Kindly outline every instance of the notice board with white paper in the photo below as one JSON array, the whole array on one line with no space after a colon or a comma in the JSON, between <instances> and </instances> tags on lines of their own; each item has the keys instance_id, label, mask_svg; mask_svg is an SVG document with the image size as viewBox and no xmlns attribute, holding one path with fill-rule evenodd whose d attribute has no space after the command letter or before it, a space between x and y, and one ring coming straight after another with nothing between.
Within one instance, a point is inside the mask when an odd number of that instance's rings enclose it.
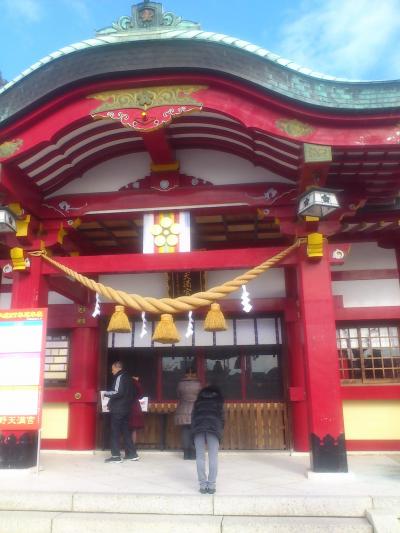
<instances>
[{"instance_id":1,"label":"notice board with white paper","mask_svg":"<svg viewBox=\"0 0 400 533\"><path fill-rule=\"evenodd\" d=\"M0 430L39 430L41 426L41 419L43 395L43 385L46 333L47 319L47 309L19 309L17 310L0 310Z\"/></svg>"}]
</instances>

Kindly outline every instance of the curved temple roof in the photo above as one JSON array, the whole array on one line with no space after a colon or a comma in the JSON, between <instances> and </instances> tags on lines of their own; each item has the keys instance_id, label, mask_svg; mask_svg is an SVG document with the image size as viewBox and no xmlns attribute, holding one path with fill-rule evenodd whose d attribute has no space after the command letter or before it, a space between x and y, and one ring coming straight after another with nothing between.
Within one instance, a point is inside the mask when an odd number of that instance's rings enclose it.
<instances>
[{"instance_id":1,"label":"curved temple roof","mask_svg":"<svg viewBox=\"0 0 400 533\"><path fill-rule=\"evenodd\" d=\"M67 46L43 58L0 89L0 122L5 121L37 100L70 83L109 73L122 73L155 69L172 70L181 68L218 72L243 79L279 95L305 104L333 110L364 111L386 110L400 107L400 81L358 82L335 78L307 69L251 43L221 34L202 31L198 25L164 12L160 3L146 1L132 7L132 17L122 17L110 27L99 31L96 37ZM15 94L15 90L24 82L24 94ZM139 46L142 54L132 54L132 49ZM223 60L218 59L218 52L225 48ZM151 52L151 58L142 52L144 46ZM163 49L161 61L157 55Z\"/></svg>"}]
</instances>

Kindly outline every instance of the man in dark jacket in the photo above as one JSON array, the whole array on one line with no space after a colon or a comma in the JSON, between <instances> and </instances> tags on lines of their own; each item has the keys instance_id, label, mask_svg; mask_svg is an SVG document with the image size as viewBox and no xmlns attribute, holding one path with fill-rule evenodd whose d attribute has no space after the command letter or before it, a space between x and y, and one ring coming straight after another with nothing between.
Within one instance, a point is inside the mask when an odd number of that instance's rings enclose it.
<instances>
[{"instance_id":1,"label":"man in dark jacket","mask_svg":"<svg viewBox=\"0 0 400 533\"><path fill-rule=\"evenodd\" d=\"M216 480L218 468L218 454L219 444L222 438L224 425L223 400L222 394L218 388L213 386L209 386L202 389L199 393L192 412L191 431L195 444L198 479L200 487L200 493L205 494L214 494L216 490ZM205 453L205 447L207 443L209 466L209 470L208 479L206 474Z\"/></svg>"},{"instance_id":2,"label":"man in dark jacket","mask_svg":"<svg viewBox=\"0 0 400 533\"><path fill-rule=\"evenodd\" d=\"M123 436L125 451L125 458L134 461L138 460L138 457L135 446L132 440L129 428L129 418L134 398L134 390L132 380L126 371L125 373L121 360L113 363L111 370L114 377L112 390L105 392L105 396L110 398L108 405L111 419L111 457L105 459L105 463L119 462L123 461L120 454L120 441L121 435Z\"/></svg>"}]
</instances>

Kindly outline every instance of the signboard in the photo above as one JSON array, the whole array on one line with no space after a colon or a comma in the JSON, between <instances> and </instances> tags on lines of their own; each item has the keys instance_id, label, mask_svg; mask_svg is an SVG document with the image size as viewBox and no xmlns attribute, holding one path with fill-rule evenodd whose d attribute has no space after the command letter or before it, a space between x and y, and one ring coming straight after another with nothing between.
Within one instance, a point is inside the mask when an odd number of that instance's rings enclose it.
<instances>
[{"instance_id":1,"label":"signboard","mask_svg":"<svg viewBox=\"0 0 400 533\"><path fill-rule=\"evenodd\" d=\"M46 333L47 309L23 309L19 310L0 310L0 430L39 430L41 426L41 420Z\"/></svg>"},{"instance_id":2,"label":"signboard","mask_svg":"<svg viewBox=\"0 0 400 533\"><path fill-rule=\"evenodd\" d=\"M188 296L198 292L202 292L205 291L205 271L194 271L196 272L187 271L185 272L168 272L168 291L170 299L182 296Z\"/></svg>"}]
</instances>

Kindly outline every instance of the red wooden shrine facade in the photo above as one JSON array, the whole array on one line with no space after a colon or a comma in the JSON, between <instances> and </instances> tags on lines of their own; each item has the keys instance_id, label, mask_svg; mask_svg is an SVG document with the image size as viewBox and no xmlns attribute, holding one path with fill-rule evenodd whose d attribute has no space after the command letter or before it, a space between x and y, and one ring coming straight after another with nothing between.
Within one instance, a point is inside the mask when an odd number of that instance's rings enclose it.
<instances>
[{"instance_id":1,"label":"red wooden shrine facade","mask_svg":"<svg viewBox=\"0 0 400 533\"><path fill-rule=\"evenodd\" d=\"M17 218L16 232L0 234L0 261L3 268L0 306L13 309L48 306L48 385L44 393L46 406L66 405L66 431L44 437L44 447L78 450L93 449L99 442L98 391L105 383L109 361L121 349L141 352L137 345L114 346L105 333L105 319L112 315L112 303L102 301L100 317L92 318L96 295L28 252L41 249L76 272L110 285L122 283L124 276L138 276L142 296L153 295L154 285L169 272L205 272L209 279L223 271L224 281L232 278L230 271L247 271L303 237L302 245L273 269L283 284L279 293L269 280L251 295L252 312L245 315L239 297L220 302L229 320L280 319L279 364L282 387L278 400L285 408L285 436L282 446L310 452L315 471L346 471L346 449L400 449L400 427L386 435L355 424L361 413L367 425L378 412L390 421L400 408L399 327L400 323L399 264L400 103L390 101L390 86L379 85L373 106L361 100L365 84L342 84L296 73L252 52L200 39L166 39L164 63L160 66L161 42L141 38L138 32L121 44L111 33L106 44L60 56L53 65L59 76L52 80L45 64L0 92L0 101L9 109L0 126L0 200ZM273 402L264 380L252 374L252 356L273 356L237 342L236 337L219 345L235 349L210 356L211 351L187 343L174 354L170 345L154 364L153 412L175 400L163 393L164 357L197 357L202 378L206 380L207 360L233 360L228 375L237 377L238 394L229 401L240 404ZM191 252L143 254L144 215L155 213L176 213L184 211L190 215ZM325 219L297 216L298 197L311 186L337 190L340 207ZM252 79L242 57L265 67L265 80ZM206 59L225 50L231 62L227 66L215 67ZM281 87L292 82L292 94L271 86L281 76ZM195 320L201 321L204 310L194 311ZM140 321L140 313L130 311L131 320ZM185 46L194 48L190 59L184 52ZM57 386L57 371L65 374ZM148 68L149 56L154 62L154 69ZM161 5L152 1L155 14ZM140 3L135 8L140 23ZM263 437L261 446L271 447ZM176 319L186 321L186 313Z\"/></svg>"}]
</instances>

